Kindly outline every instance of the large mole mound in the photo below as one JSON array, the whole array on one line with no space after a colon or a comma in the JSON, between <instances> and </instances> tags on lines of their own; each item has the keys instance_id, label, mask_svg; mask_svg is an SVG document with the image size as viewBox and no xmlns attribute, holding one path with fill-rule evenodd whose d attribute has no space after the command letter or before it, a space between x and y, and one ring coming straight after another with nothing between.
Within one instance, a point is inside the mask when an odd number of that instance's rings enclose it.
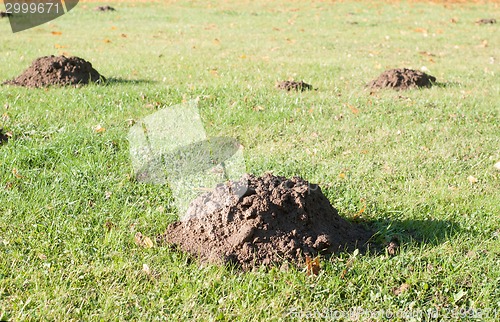
<instances>
[{"instance_id":1,"label":"large mole mound","mask_svg":"<svg viewBox=\"0 0 500 322\"><path fill-rule=\"evenodd\" d=\"M339 251L361 249L365 248L367 240L371 237L370 233L362 228L343 219L333 207L317 185L312 185L297 176L291 179L267 174L261 177L246 175L239 181L217 186L213 191L201 195L191 203L184 220L169 225L165 234L160 237L199 258L202 262L223 263L232 263L246 270L256 266L282 263L284 261L300 263L306 255L312 257L319 254L327 256ZM234 192L242 189L248 188L243 194Z\"/></svg>"},{"instance_id":2,"label":"large mole mound","mask_svg":"<svg viewBox=\"0 0 500 322\"><path fill-rule=\"evenodd\" d=\"M17 77L12 80L4 82L4 84L31 87L45 87L53 85L59 86L87 84L91 82L98 83L106 79L101 75L92 67L91 63L81 58L77 57L54 56L52 55L38 58L34 60L30 67Z\"/></svg>"},{"instance_id":3,"label":"large mole mound","mask_svg":"<svg viewBox=\"0 0 500 322\"><path fill-rule=\"evenodd\" d=\"M412 88L425 87L431 87L436 80L436 78L425 73L418 71L410 69L403 68L401 69L394 69L388 70L384 72L376 79L370 82L368 85L371 88L390 88L398 90L404 90Z\"/></svg>"}]
</instances>

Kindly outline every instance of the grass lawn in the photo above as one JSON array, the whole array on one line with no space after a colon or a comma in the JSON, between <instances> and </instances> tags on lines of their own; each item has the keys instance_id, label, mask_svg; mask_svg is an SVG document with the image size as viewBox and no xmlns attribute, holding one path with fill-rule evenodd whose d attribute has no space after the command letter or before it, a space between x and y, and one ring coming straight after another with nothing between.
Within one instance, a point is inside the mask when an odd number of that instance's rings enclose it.
<instances>
[{"instance_id":1,"label":"grass lawn","mask_svg":"<svg viewBox=\"0 0 500 322\"><path fill-rule=\"evenodd\" d=\"M354 320L381 320L392 311L397 319L433 317L496 320L500 319L500 172L493 167L500 159L500 40L497 25L475 25L479 18L499 18L499 3L463 4L301 1L237 1L162 1L156 2L110 2L117 12L101 13L93 10L97 3L81 2L74 10L53 22L12 35L7 19L0 20L0 81L18 76L37 57L53 54L75 55L90 61L99 72L111 80L106 86L93 85L81 88L26 89L0 85L0 127L14 136L0 147L0 320L12 321L33 320L286 320L335 319L351 313ZM245 273L227 267L199 265L187 256L162 245L144 249L133 243L136 231L153 238L178 218L170 191L164 185L138 184L134 179L127 138L131 120L138 120L160 109L197 98L208 136L233 136L244 145L247 171L259 175L267 171L286 176L298 175L321 186L335 208L346 218L365 222L378 232L376 238L383 243L397 235L402 244L397 256L344 254L322 262L319 276L308 277L301 267L281 271L279 267ZM428 90L370 92L364 85L386 69L403 67L429 70L439 83ZM301 93L277 91L274 82L292 78L312 84L318 90Z\"/></svg>"}]
</instances>

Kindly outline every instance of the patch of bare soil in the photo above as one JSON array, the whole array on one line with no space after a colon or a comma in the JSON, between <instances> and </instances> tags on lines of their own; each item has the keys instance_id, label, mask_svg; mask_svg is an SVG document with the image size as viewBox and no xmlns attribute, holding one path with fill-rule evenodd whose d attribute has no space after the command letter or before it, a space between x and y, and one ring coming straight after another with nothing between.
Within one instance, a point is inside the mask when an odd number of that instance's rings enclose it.
<instances>
[{"instance_id":1,"label":"patch of bare soil","mask_svg":"<svg viewBox=\"0 0 500 322\"><path fill-rule=\"evenodd\" d=\"M276 88L283 90L290 91L294 90L297 91L301 91L312 90L312 85L306 83L302 81L281 81L276 84Z\"/></svg>"},{"instance_id":2,"label":"patch of bare soil","mask_svg":"<svg viewBox=\"0 0 500 322\"><path fill-rule=\"evenodd\" d=\"M11 80L4 82L3 84L37 88L51 86L62 86L71 85L76 86L86 84L93 82L97 83L104 82L105 78L101 75L93 68L91 63L79 57L51 56L46 56L35 59L30 67L17 77Z\"/></svg>"},{"instance_id":3,"label":"patch of bare soil","mask_svg":"<svg viewBox=\"0 0 500 322\"><path fill-rule=\"evenodd\" d=\"M370 82L367 86L373 89L388 88L399 90L404 90L413 88L430 87L435 83L436 79L435 77L427 74L420 71L409 69L403 68L401 69L394 69L388 70L384 72L376 79Z\"/></svg>"},{"instance_id":4,"label":"patch of bare soil","mask_svg":"<svg viewBox=\"0 0 500 322\"><path fill-rule=\"evenodd\" d=\"M359 249L366 249L368 240L372 234L359 225L351 223L339 216L338 212L323 194L319 186L310 184L299 177L287 178L269 174L259 177L247 174L237 182L230 182L200 196L192 202L188 210L188 219L169 225L166 232L157 239L172 244L205 262L220 263L230 263L246 270L263 265L280 264L287 262L298 264L304 262L305 256L313 257L318 255L329 256L337 252ZM240 189L247 189L242 195Z\"/></svg>"}]
</instances>

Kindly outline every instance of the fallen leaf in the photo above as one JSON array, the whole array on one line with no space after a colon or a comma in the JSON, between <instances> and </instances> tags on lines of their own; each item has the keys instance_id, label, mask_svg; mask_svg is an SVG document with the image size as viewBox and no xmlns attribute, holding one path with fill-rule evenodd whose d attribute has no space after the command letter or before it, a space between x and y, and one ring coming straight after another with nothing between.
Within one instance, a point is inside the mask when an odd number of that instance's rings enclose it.
<instances>
[{"instance_id":1,"label":"fallen leaf","mask_svg":"<svg viewBox=\"0 0 500 322\"><path fill-rule=\"evenodd\" d=\"M472 184L474 184L478 182L478 179L475 177L471 175L469 176L468 176L467 180Z\"/></svg>"},{"instance_id":2,"label":"fallen leaf","mask_svg":"<svg viewBox=\"0 0 500 322\"><path fill-rule=\"evenodd\" d=\"M355 107L349 104L347 105L353 114L358 114L359 112L359 110Z\"/></svg>"},{"instance_id":3,"label":"fallen leaf","mask_svg":"<svg viewBox=\"0 0 500 322\"><path fill-rule=\"evenodd\" d=\"M495 168L498 170L500 170L500 161L499 161L494 165L494 169Z\"/></svg>"},{"instance_id":4,"label":"fallen leaf","mask_svg":"<svg viewBox=\"0 0 500 322\"><path fill-rule=\"evenodd\" d=\"M46 260L47 258L47 256L41 253L39 255L38 253L38 258L41 260Z\"/></svg>"},{"instance_id":5,"label":"fallen leaf","mask_svg":"<svg viewBox=\"0 0 500 322\"><path fill-rule=\"evenodd\" d=\"M342 173L339 173L338 177L341 179L345 179L346 178L346 174L344 172L340 172Z\"/></svg>"},{"instance_id":6,"label":"fallen leaf","mask_svg":"<svg viewBox=\"0 0 500 322\"><path fill-rule=\"evenodd\" d=\"M312 259L308 256L306 256L306 273L309 277L312 273L314 275L318 275L321 268L320 267L319 256L313 259Z\"/></svg>"},{"instance_id":7,"label":"fallen leaf","mask_svg":"<svg viewBox=\"0 0 500 322\"><path fill-rule=\"evenodd\" d=\"M104 39L103 41L106 43L111 43L111 40L109 39Z\"/></svg>"},{"instance_id":8,"label":"fallen leaf","mask_svg":"<svg viewBox=\"0 0 500 322\"><path fill-rule=\"evenodd\" d=\"M51 34L54 35L58 35L56 36L62 35L62 32L56 31L52 31Z\"/></svg>"},{"instance_id":9,"label":"fallen leaf","mask_svg":"<svg viewBox=\"0 0 500 322\"><path fill-rule=\"evenodd\" d=\"M23 176L19 174L17 168L13 168L12 171L12 172L17 179L23 178Z\"/></svg>"},{"instance_id":10,"label":"fallen leaf","mask_svg":"<svg viewBox=\"0 0 500 322\"><path fill-rule=\"evenodd\" d=\"M148 265L147 264L143 264L143 266L142 270L146 275L151 276L151 271Z\"/></svg>"},{"instance_id":11,"label":"fallen leaf","mask_svg":"<svg viewBox=\"0 0 500 322\"><path fill-rule=\"evenodd\" d=\"M396 287L393 290L393 292L396 296L401 294L407 291L410 287L410 285L406 283L404 283L400 285L402 286Z\"/></svg>"},{"instance_id":12,"label":"fallen leaf","mask_svg":"<svg viewBox=\"0 0 500 322\"><path fill-rule=\"evenodd\" d=\"M427 30L423 28L415 28L414 31L420 33L427 33Z\"/></svg>"},{"instance_id":13,"label":"fallen leaf","mask_svg":"<svg viewBox=\"0 0 500 322\"><path fill-rule=\"evenodd\" d=\"M254 106L253 109L255 111L263 111L264 109L265 108L259 105L256 106Z\"/></svg>"},{"instance_id":14,"label":"fallen leaf","mask_svg":"<svg viewBox=\"0 0 500 322\"><path fill-rule=\"evenodd\" d=\"M357 213L354 217L354 218L358 218L366 209L366 205L363 205L363 206Z\"/></svg>"},{"instance_id":15,"label":"fallen leaf","mask_svg":"<svg viewBox=\"0 0 500 322\"><path fill-rule=\"evenodd\" d=\"M127 38L127 35L123 33L121 35L122 38Z\"/></svg>"},{"instance_id":16,"label":"fallen leaf","mask_svg":"<svg viewBox=\"0 0 500 322\"><path fill-rule=\"evenodd\" d=\"M142 233L138 232L137 232L134 237L135 242L137 246L145 248L152 248L154 245L152 241L149 237L142 235Z\"/></svg>"},{"instance_id":17,"label":"fallen leaf","mask_svg":"<svg viewBox=\"0 0 500 322\"><path fill-rule=\"evenodd\" d=\"M106 130L107 129L99 125L98 125L94 127L94 132L99 133L104 133Z\"/></svg>"}]
</instances>

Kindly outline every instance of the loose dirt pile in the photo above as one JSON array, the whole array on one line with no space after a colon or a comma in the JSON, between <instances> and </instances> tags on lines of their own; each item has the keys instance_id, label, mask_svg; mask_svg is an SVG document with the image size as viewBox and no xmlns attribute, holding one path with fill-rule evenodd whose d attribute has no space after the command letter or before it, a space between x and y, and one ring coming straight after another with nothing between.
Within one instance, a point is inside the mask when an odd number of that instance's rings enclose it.
<instances>
[{"instance_id":1,"label":"loose dirt pile","mask_svg":"<svg viewBox=\"0 0 500 322\"><path fill-rule=\"evenodd\" d=\"M91 82L101 83L106 79L96 71L90 63L79 57L51 56L44 56L36 59L29 68L24 71L21 75L12 80L7 81L2 84L30 87L45 87L53 85L59 86L87 84Z\"/></svg>"},{"instance_id":2,"label":"loose dirt pile","mask_svg":"<svg viewBox=\"0 0 500 322\"><path fill-rule=\"evenodd\" d=\"M104 6L99 6L93 9L96 11L106 12L109 11L114 11L116 10L112 7L108 5Z\"/></svg>"},{"instance_id":3,"label":"loose dirt pile","mask_svg":"<svg viewBox=\"0 0 500 322\"><path fill-rule=\"evenodd\" d=\"M436 80L436 78L425 73L418 71L404 68L402 69L394 69L388 70L384 72L376 79L372 81L368 84L369 87L374 89L385 88L390 88L398 90L404 90L412 88L431 87Z\"/></svg>"},{"instance_id":4,"label":"loose dirt pile","mask_svg":"<svg viewBox=\"0 0 500 322\"><path fill-rule=\"evenodd\" d=\"M202 262L223 263L230 263L247 270L255 266L277 264L287 261L294 263L302 263L306 255L312 257L320 254L326 256L345 250L364 249L371 234L360 226L350 223L338 215L337 210L333 208L319 187L297 177L290 179L267 174L261 177L246 175L239 181L221 185L212 191L200 196L192 202L188 210L187 220L170 224L164 235L159 236L159 240L176 245L181 249L199 258ZM248 188L244 194L233 192L243 189Z\"/></svg>"},{"instance_id":5,"label":"loose dirt pile","mask_svg":"<svg viewBox=\"0 0 500 322\"><path fill-rule=\"evenodd\" d=\"M312 90L312 85L306 83L302 81L296 82L298 81L281 81L276 84L276 88L288 91L294 90L297 91L301 91Z\"/></svg>"}]
</instances>

